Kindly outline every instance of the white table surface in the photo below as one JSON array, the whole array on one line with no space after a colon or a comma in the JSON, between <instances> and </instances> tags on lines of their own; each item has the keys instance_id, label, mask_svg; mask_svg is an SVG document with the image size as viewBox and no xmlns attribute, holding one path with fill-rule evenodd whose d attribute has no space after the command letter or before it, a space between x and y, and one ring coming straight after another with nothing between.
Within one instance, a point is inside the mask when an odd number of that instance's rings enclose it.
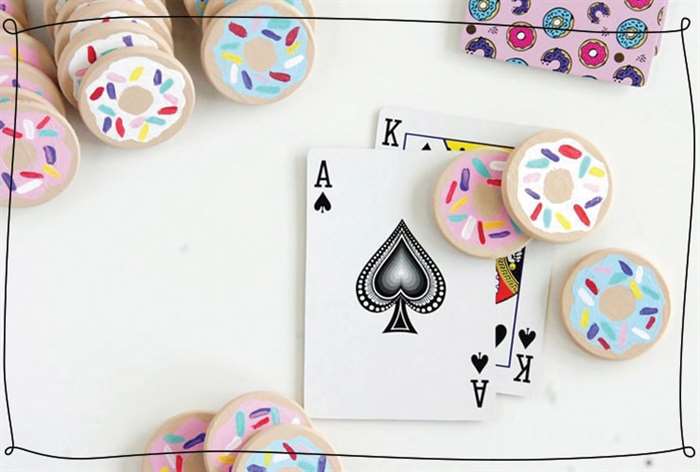
<instances>
[{"instance_id":1,"label":"white table surface","mask_svg":"<svg viewBox=\"0 0 700 472\"><path fill-rule=\"evenodd\" d=\"M311 78L296 95L274 106L250 108L226 101L206 82L199 64L199 33L189 20L175 20L177 55L194 75L198 104L187 129L170 142L146 151L127 152L102 145L70 114L82 143L83 159L74 185L56 200L35 209L12 211L7 331L7 373L16 445L40 451L75 456L140 452L148 435L167 417L191 409L216 410L235 395L255 389L273 389L302 402L303 343L305 154L317 146L370 147L378 110L386 104L548 127L570 128L589 137L610 156L616 173L617 197L604 227L583 241L559 248L549 306L557 307L563 278L570 265L591 250L614 245L635 250L654 260L668 280L674 305L669 330L658 346L640 358L622 363L599 361L580 350L567 336L554 309L549 311L544 352L547 368L538 391L529 399L499 397L497 419L486 423L442 423L317 421L317 426L342 453L430 456L525 457L621 454L679 447L678 380L681 300L689 205L692 146L689 103L679 34L665 35L648 87L637 89L567 77L464 56L458 44L459 26L318 21L318 58ZM700 463L679 453L592 462L506 463L486 464L345 459L349 471L486 470L589 471L699 470ZM463 0L314 0L319 15L463 19ZM698 390L700 324L698 320L698 240L695 236L686 320L683 389L686 443L700 448ZM0 469L7 471L138 471L139 459L92 462L63 462L16 452L10 457L0 456ZM672 0L666 27L677 27L684 15L696 20L687 38L696 94L700 94L698 59L698 1ZM3 404L0 408L0 446L10 445ZM34 25L41 21L39 1L28 0ZM338 367L337 382L352 382Z\"/></svg>"}]
</instances>

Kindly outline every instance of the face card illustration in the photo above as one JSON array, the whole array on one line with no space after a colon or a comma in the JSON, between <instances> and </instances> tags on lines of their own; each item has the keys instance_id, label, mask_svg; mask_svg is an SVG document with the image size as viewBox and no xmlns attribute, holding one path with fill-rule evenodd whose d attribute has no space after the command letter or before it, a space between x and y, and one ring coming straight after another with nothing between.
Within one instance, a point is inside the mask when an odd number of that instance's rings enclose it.
<instances>
[{"instance_id":1,"label":"face card illustration","mask_svg":"<svg viewBox=\"0 0 700 472\"><path fill-rule=\"evenodd\" d=\"M495 349L493 359L495 366L494 385L499 393L518 395L527 395L536 381L541 362L538 358L541 351L551 260L551 253L541 244L532 241L525 249L496 260L494 268L490 268L488 277L493 277L492 302L489 312L492 322L492 337ZM537 128L456 117L397 108L384 108L379 115L375 147L405 151L432 151L431 156L444 156L444 151L470 151L486 147L510 149L537 132Z\"/></svg>"},{"instance_id":2,"label":"face card illustration","mask_svg":"<svg viewBox=\"0 0 700 472\"><path fill-rule=\"evenodd\" d=\"M335 149L321 149L310 152L307 165L307 254L305 340L305 406L314 418L417 420L480 420L490 416L494 396L495 352L490 318L483 313L491 309L493 299L483 295L493 290L493 279L473 275L489 272L493 261L475 260L465 269L464 261L455 257L449 243L441 235L433 220L431 198L434 179L450 158L426 159L422 153L401 154L387 151ZM333 205L333 211L322 213L314 209L319 189L315 187L321 161L325 163L332 187L327 190Z\"/></svg>"}]
</instances>

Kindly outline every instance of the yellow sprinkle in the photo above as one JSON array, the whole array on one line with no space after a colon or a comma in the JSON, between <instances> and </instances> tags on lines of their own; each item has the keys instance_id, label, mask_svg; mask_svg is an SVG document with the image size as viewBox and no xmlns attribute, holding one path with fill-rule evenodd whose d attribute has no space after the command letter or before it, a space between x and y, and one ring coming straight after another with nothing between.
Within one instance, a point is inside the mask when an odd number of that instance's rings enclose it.
<instances>
[{"instance_id":1,"label":"yellow sprinkle","mask_svg":"<svg viewBox=\"0 0 700 472\"><path fill-rule=\"evenodd\" d=\"M605 175L605 171L602 169L598 167L591 167L589 171L589 174L595 177L604 177Z\"/></svg>"},{"instance_id":2,"label":"yellow sprinkle","mask_svg":"<svg viewBox=\"0 0 700 472\"><path fill-rule=\"evenodd\" d=\"M288 55L292 55L297 51L300 46L300 42L298 41L297 41L291 46L287 47L287 51Z\"/></svg>"},{"instance_id":3,"label":"yellow sprinkle","mask_svg":"<svg viewBox=\"0 0 700 472\"><path fill-rule=\"evenodd\" d=\"M130 81L134 81L138 80L141 76L144 70L145 69L141 66L137 66L132 72L129 78Z\"/></svg>"},{"instance_id":4,"label":"yellow sprinkle","mask_svg":"<svg viewBox=\"0 0 700 472\"><path fill-rule=\"evenodd\" d=\"M632 280L630 283L630 288L634 297L640 301L643 297L638 285L637 285L636 281Z\"/></svg>"},{"instance_id":5,"label":"yellow sprinkle","mask_svg":"<svg viewBox=\"0 0 700 472\"><path fill-rule=\"evenodd\" d=\"M168 466L165 466L161 467L159 472L170 472L170 470Z\"/></svg>"},{"instance_id":6,"label":"yellow sprinkle","mask_svg":"<svg viewBox=\"0 0 700 472\"><path fill-rule=\"evenodd\" d=\"M486 221L483 223L484 229L489 230L494 230L502 228L505 224L504 221L496 220L492 221Z\"/></svg>"},{"instance_id":7,"label":"yellow sprinkle","mask_svg":"<svg viewBox=\"0 0 700 472\"><path fill-rule=\"evenodd\" d=\"M145 141L148 135L149 129L148 123L144 123L139 132L138 139L143 142Z\"/></svg>"},{"instance_id":8,"label":"yellow sprinkle","mask_svg":"<svg viewBox=\"0 0 700 472\"><path fill-rule=\"evenodd\" d=\"M269 467L272 463L272 454L268 452L263 455L263 464L265 467Z\"/></svg>"},{"instance_id":9,"label":"yellow sprinkle","mask_svg":"<svg viewBox=\"0 0 700 472\"><path fill-rule=\"evenodd\" d=\"M60 172L53 166L45 163L42 168L43 168L44 172L51 176L52 177L56 178L60 178L61 176Z\"/></svg>"},{"instance_id":10,"label":"yellow sprinkle","mask_svg":"<svg viewBox=\"0 0 700 472\"><path fill-rule=\"evenodd\" d=\"M463 196L452 204L451 208L451 212L457 212L461 207L467 203L467 195Z\"/></svg>"},{"instance_id":11,"label":"yellow sprinkle","mask_svg":"<svg viewBox=\"0 0 700 472\"><path fill-rule=\"evenodd\" d=\"M231 454L227 455L221 455L217 458L220 463L231 465L235 462L235 456L234 454Z\"/></svg>"},{"instance_id":12,"label":"yellow sprinkle","mask_svg":"<svg viewBox=\"0 0 700 472\"><path fill-rule=\"evenodd\" d=\"M225 60L232 62L236 64L241 64L243 59L239 56L235 54L225 51L221 53L221 57Z\"/></svg>"},{"instance_id":13,"label":"yellow sprinkle","mask_svg":"<svg viewBox=\"0 0 700 472\"><path fill-rule=\"evenodd\" d=\"M588 325L589 319L589 308L588 310L587 308L583 310L580 321L580 326L585 329Z\"/></svg>"},{"instance_id":14,"label":"yellow sprinkle","mask_svg":"<svg viewBox=\"0 0 700 472\"><path fill-rule=\"evenodd\" d=\"M568 219L562 214L558 212L554 214L556 215L555 216L561 225L565 230L570 230L572 226Z\"/></svg>"}]
</instances>

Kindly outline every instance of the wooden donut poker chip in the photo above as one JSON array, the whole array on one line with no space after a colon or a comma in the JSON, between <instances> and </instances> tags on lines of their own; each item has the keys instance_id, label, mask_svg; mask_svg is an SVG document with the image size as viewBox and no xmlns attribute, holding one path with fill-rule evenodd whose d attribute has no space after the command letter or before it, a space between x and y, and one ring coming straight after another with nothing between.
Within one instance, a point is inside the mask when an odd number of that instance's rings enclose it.
<instances>
[{"instance_id":1,"label":"wooden donut poker chip","mask_svg":"<svg viewBox=\"0 0 700 472\"><path fill-rule=\"evenodd\" d=\"M503 203L501 192L501 178L509 153L495 148L486 148L460 154L453 159L438 181L434 195L434 211L437 223L444 236L458 249L473 256L488 258L505 257L521 249L529 240L517 224L512 221Z\"/></svg>"},{"instance_id":2,"label":"wooden donut poker chip","mask_svg":"<svg viewBox=\"0 0 700 472\"><path fill-rule=\"evenodd\" d=\"M253 452L240 452L237 457L231 472L264 472L268 470L285 471L314 471L337 472L342 471L342 466L332 447L324 437L314 430L309 428L296 425L283 425L270 428L253 436L246 444L245 449Z\"/></svg>"},{"instance_id":3,"label":"wooden donut poker chip","mask_svg":"<svg viewBox=\"0 0 700 472\"><path fill-rule=\"evenodd\" d=\"M670 298L667 286L659 271L643 257L625 250L607 249L590 254L578 262L571 272L563 288L561 299L562 319L570 335L580 347L592 354L606 359L617 360L632 358L641 354L657 343L667 328L670 316Z\"/></svg>"},{"instance_id":4,"label":"wooden donut poker chip","mask_svg":"<svg viewBox=\"0 0 700 472\"><path fill-rule=\"evenodd\" d=\"M76 172L80 158L80 147L76 136L71 126L55 108L34 98L30 100L18 100L16 123L15 128L15 100L0 102L0 176L2 180L2 191L0 191L0 205L7 206L12 192L12 207L25 207L38 205L52 199L64 190L71 182ZM14 166L12 164L14 140Z\"/></svg>"},{"instance_id":5,"label":"wooden donut poker chip","mask_svg":"<svg viewBox=\"0 0 700 472\"><path fill-rule=\"evenodd\" d=\"M97 27L89 28L79 33L63 50L58 64L59 76L59 84L65 97L73 106L77 106L77 98L81 81L88 71L89 67L102 57L116 50L133 47L151 47L172 54L172 50L168 42L152 29L141 24L121 22L112 22Z\"/></svg>"},{"instance_id":6,"label":"wooden donut poker chip","mask_svg":"<svg viewBox=\"0 0 700 472\"><path fill-rule=\"evenodd\" d=\"M116 23L120 22L137 23L150 27L159 34L172 46L172 36L165 22L159 18L119 18L126 16L153 16L153 12L141 4L114 0L107 0L88 4L81 8L77 9L66 19L72 21L93 18L102 18L102 20L96 20L65 24L60 26L56 33L54 49L54 57L59 58L66 45L79 33L89 28L103 26L106 20Z\"/></svg>"},{"instance_id":7,"label":"wooden donut poker chip","mask_svg":"<svg viewBox=\"0 0 700 472\"><path fill-rule=\"evenodd\" d=\"M185 67L171 55L158 49L143 47L134 47L117 50L97 60L89 69L83 79L79 93L79 109L82 119L93 134L106 143L121 147L134 148L150 146L167 140L185 126L194 106L195 97L193 83Z\"/></svg>"},{"instance_id":8,"label":"wooden donut poker chip","mask_svg":"<svg viewBox=\"0 0 700 472\"><path fill-rule=\"evenodd\" d=\"M0 87L19 87L37 94L47 101L62 114L65 114L65 107L63 103L60 91L53 81L47 77L44 73L32 66L22 62L16 63L15 59L0 59ZM16 66L19 71L19 81L17 81Z\"/></svg>"},{"instance_id":9,"label":"wooden donut poker chip","mask_svg":"<svg viewBox=\"0 0 700 472\"><path fill-rule=\"evenodd\" d=\"M196 12L201 10L200 16L204 15L208 17L201 19L202 23L203 31L207 31L209 26L214 19L213 16L227 16L227 14L222 12L224 8L238 1L239 0L207 0L203 1L197 0L185 0L185 5L188 12L192 9ZM301 17L311 17L315 16L314 8L310 0L285 0L284 3L295 9ZM315 26L315 20L308 20L313 29ZM198 5L190 6L191 2Z\"/></svg>"},{"instance_id":10,"label":"wooden donut poker chip","mask_svg":"<svg viewBox=\"0 0 700 472\"><path fill-rule=\"evenodd\" d=\"M315 53L315 46L312 29L309 23L299 17L300 13L286 3L255 0L238 0L219 12L220 16L259 16L264 18L216 18L211 21L204 34L201 50L202 63L207 77L217 90L233 101L246 104L265 104L278 101L293 93L306 80L312 67Z\"/></svg>"},{"instance_id":11,"label":"wooden donut poker chip","mask_svg":"<svg viewBox=\"0 0 700 472\"><path fill-rule=\"evenodd\" d=\"M8 34L4 29L0 27L0 59L17 59L21 62L26 63L40 70L50 78L55 80L56 76L56 67L54 63L53 58L46 46L42 43L27 33L17 34L19 35ZM10 17L6 14L0 12L0 24ZM19 42L19 54L17 54L16 42Z\"/></svg>"},{"instance_id":12,"label":"wooden donut poker chip","mask_svg":"<svg viewBox=\"0 0 700 472\"><path fill-rule=\"evenodd\" d=\"M585 138L566 131L551 130L537 134L517 147L511 155L504 172L503 193L504 201L512 218L528 234L534 238L556 243L575 241L585 236L600 224L607 212L612 199L612 183L610 169L604 156Z\"/></svg>"},{"instance_id":13,"label":"wooden donut poker chip","mask_svg":"<svg viewBox=\"0 0 700 472\"><path fill-rule=\"evenodd\" d=\"M210 413L200 412L193 412L179 415L169 419L156 431L148 442L145 452L153 455L144 457L141 470L145 472L181 471L186 472L206 472L203 454L195 453L203 450L207 428L214 415Z\"/></svg>"}]
</instances>

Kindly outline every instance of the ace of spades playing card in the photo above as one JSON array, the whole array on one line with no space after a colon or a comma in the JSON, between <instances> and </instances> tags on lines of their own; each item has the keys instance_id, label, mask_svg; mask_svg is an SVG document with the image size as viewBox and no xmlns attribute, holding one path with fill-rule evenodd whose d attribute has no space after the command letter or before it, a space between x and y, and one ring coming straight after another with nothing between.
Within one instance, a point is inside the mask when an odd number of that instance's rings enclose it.
<instances>
[{"instance_id":1,"label":"ace of spades playing card","mask_svg":"<svg viewBox=\"0 0 700 472\"><path fill-rule=\"evenodd\" d=\"M526 248L507 257L496 259L486 273L479 274L471 264L473 258L455 251L455 257L462 259L473 277L485 277L493 281L490 291L491 305L486 313L492 321L491 334L495 349L493 380L498 393L523 396L528 394L537 384L543 365L541 357L549 282L554 250L552 246L532 240ZM424 154L426 159L437 158L442 159L446 152L474 151L486 147L493 147L509 150L541 130L533 127L471 119L398 108L385 108L380 112L375 145L376 149L388 149L404 151L432 151Z\"/></svg>"},{"instance_id":2,"label":"ace of spades playing card","mask_svg":"<svg viewBox=\"0 0 700 472\"><path fill-rule=\"evenodd\" d=\"M317 149L309 153L307 172L307 247L305 341L305 407L313 418L415 420L480 420L491 416L493 399L494 348L489 317L483 314L491 308L491 300L483 295L493 288L489 277L474 278L464 268L467 264L486 274L494 263L483 259L462 260L439 231L431 211L434 182L451 157L428 159L421 153L402 154L389 151L339 149ZM322 205L317 205L323 193Z\"/></svg>"}]
</instances>

